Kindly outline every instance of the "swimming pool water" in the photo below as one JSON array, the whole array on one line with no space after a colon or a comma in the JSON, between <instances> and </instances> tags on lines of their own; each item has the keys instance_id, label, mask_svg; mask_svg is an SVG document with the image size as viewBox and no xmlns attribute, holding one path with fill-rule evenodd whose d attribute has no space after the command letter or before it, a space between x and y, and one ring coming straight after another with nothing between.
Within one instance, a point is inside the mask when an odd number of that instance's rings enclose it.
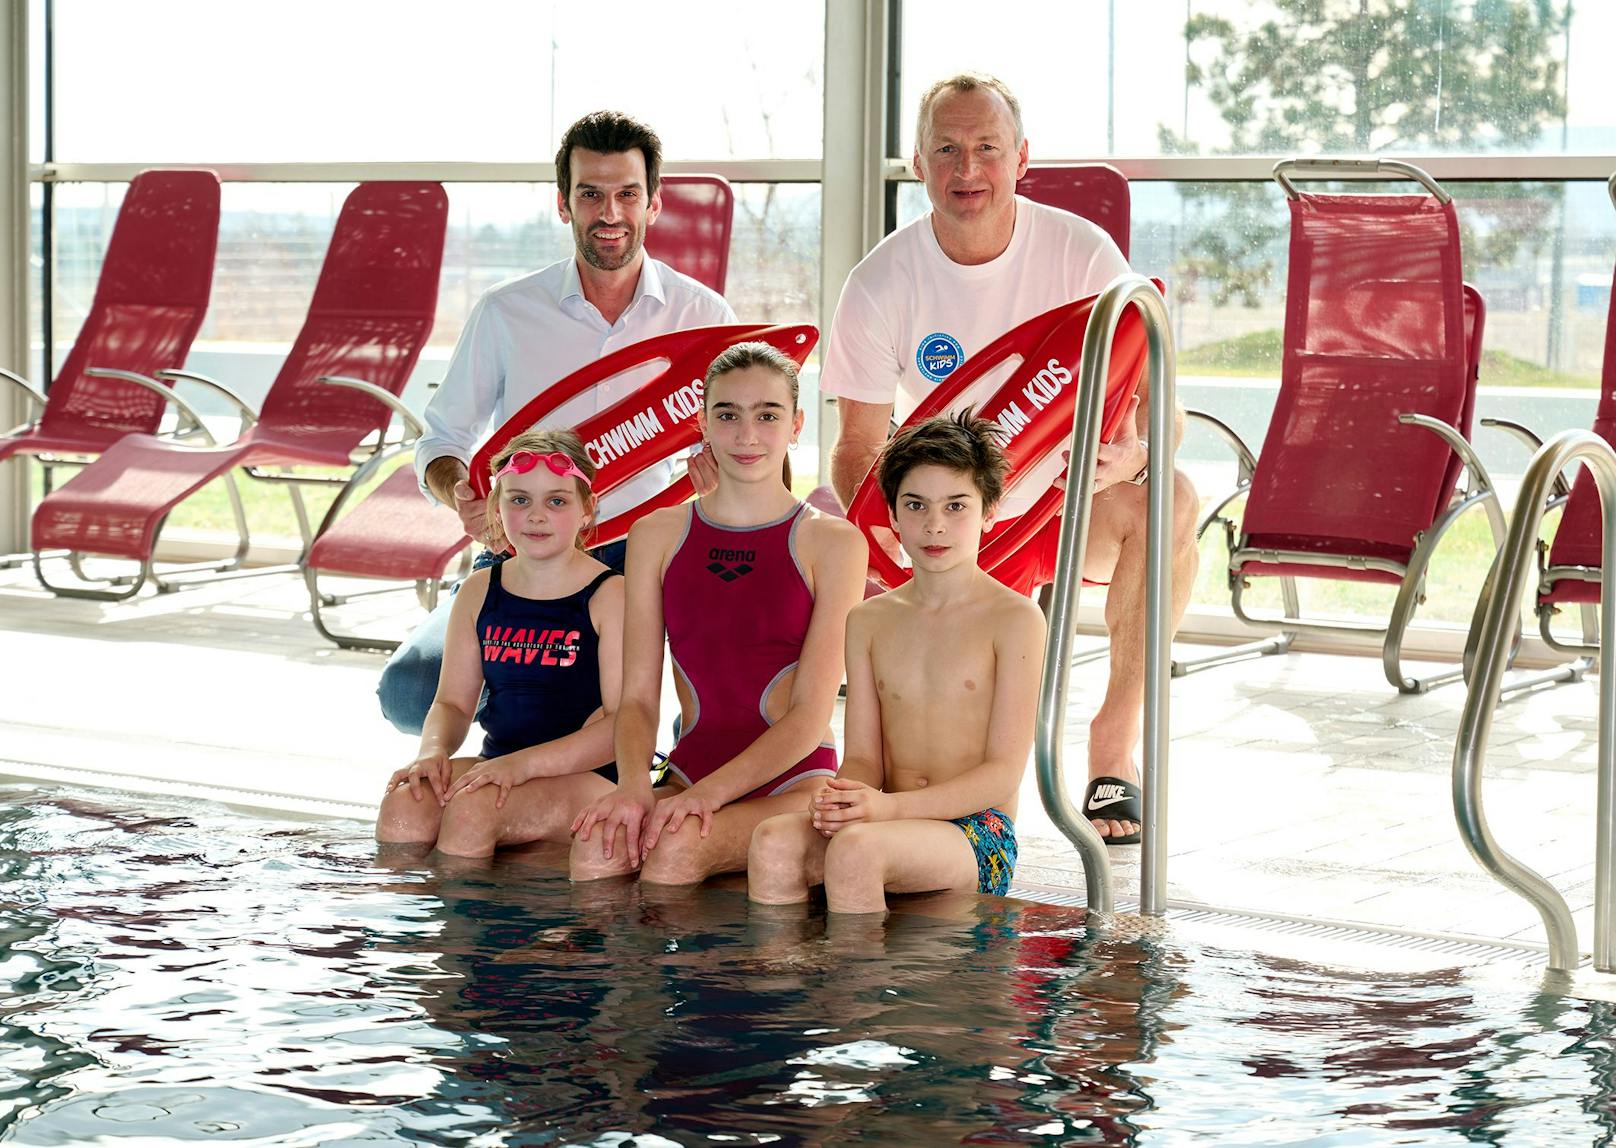
<instances>
[{"instance_id":1,"label":"swimming pool water","mask_svg":"<svg viewBox=\"0 0 1616 1148\"><path fill-rule=\"evenodd\" d=\"M1157 929L1088 929L1082 911L1008 901L919 903L888 918L827 921L823 911L757 911L736 890L658 891L615 882L573 887L554 870L517 860L478 865L381 864L363 825L268 820L202 804L0 783L0 1141L24 1145L161 1144L697 1145L744 1144L1598 1144L1616 1137L1611 1009L1455 971L1377 976L1221 948Z\"/></svg>"}]
</instances>

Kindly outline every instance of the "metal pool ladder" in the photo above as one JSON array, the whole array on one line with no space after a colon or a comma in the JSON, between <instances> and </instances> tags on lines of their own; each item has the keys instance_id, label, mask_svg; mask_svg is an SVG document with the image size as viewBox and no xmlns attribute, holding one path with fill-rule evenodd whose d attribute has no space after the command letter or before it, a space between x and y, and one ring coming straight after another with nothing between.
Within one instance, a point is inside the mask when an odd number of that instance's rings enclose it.
<instances>
[{"instance_id":1,"label":"metal pool ladder","mask_svg":"<svg viewBox=\"0 0 1616 1148\"><path fill-rule=\"evenodd\" d=\"M1519 629L1519 608L1533 569L1532 556L1552 483L1569 462L1580 461L1592 472L1599 492L1603 527L1599 629L1601 651L1616 650L1616 526L1616 453L1601 437L1584 430L1568 430L1552 438L1538 450L1527 467L1505 542L1485 583L1471 627L1472 660L1466 702L1458 731L1453 768L1453 800L1459 831L1471 854L1502 884L1524 898L1539 912L1549 937L1549 969L1570 973L1580 962L1575 925L1565 898L1546 879L1499 847L1487 824L1482 801L1482 765L1493 716L1502 689L1511 645ZM1616 796L1613 792L1613 767L1616 763L1616 676L1601 668L1599 673L1597 826L1593 955L1594 968L1602 972L1616 971L1616 935L1613 930L1612 838L1616 828Z\"/></svg>"},{"instance_id":2,"label":"metal pool ladder","mask_svg":"<svg viewBox=\"0 0 1616 1148\"><path fill-rule=\"evenodd\" d=\"M1088 908L1109 915L1114 905L1107 846L1068 793L1062 764L1063 738L1076 609L1089 523L1090 502L1113 339L1126 308L1137 305L1144 323L1148 347L1150 443L1173 444L1176 403L1176 363L1165 300L1148 278L1131 273L1118 276L1101 293L1091 311L1084 338L1052 597L1036 731L1035 754L1040 792L1049 816L1075 846L1083 863ZM1161 915L1166 910L1168 740L1171 578L1170 543L1174 478L1172 449L1151 449L1148 464L1146 684L1144 717L1141 886L1139 907L1144 914Z\"/></svg>"}]
</instances>

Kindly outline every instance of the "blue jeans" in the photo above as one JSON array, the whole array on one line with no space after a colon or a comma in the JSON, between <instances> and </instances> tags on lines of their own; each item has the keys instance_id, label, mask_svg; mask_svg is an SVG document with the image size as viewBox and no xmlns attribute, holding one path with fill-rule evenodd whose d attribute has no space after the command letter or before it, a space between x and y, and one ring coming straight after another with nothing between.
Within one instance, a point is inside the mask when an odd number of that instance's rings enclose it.
<instances>
[{"instance_id":1,"label":"blue jeans","mask_svg":"<svg viewBox=\"0 0 1616 1148\"><path fill-rule=\"evenodd\" d=\"M450 595L442 597L436 607L393 653L383 670L376 689L383 716L400 732L419 735L435 695L441 668L453 593L459 589L457 585ZM593 549L590 555L621 573L626 553L626 542L618 541ZM482 569L502 560L485 549L474 560L473 569Z\"/></svg>"}]
</instances>

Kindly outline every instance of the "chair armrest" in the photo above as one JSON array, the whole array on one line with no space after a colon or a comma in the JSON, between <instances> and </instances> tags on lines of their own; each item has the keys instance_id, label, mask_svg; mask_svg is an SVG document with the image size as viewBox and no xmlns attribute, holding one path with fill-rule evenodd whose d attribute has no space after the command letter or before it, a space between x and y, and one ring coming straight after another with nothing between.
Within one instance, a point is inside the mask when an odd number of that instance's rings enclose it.
<instances>
[{"instance_id":1,"label":"chair armrest","mask_svg":"<svg viewBox=\"0 0 1616 1148\"><path fill-rule=\"evenodd\" d=\"M192 405L170 387L166 386L154 379L137 373L119 369L90 367L85 369L84 374L89 377L115 379L133 384L151 391L159 396L166 402L173 404L191 423L209 445L218 444L203 422L200 415Z\"/></svg>"},{"instance_id":2,"label":"chair armrest","mask_svg":"<svg viewBox=\"0 0 1616 1148\"><path fill-rule=\"evenodd\" d=\"M1543 445L1543 440L1537 433L1525 425L1512 420L1488 417L1480 420L1481 426L1504 431L1512 435L1520 441L1535 454ZM1550 507L1570 496L1570 484L1563 471L1556 474L1552 487Z\"/></svg>"},{"instance_id":3,"label":"chair armrest","mask_svg":"<svg viewBox=\"0 0 1616 1148\"><path fill-rule=\"evenodd\" d=\"M258 422L258 416L241 396L235 391L221 382L203 374L181 369L166 369L156 372L158 378L177 382L182 380L196 383L205 387L224 398L235 407L240 419L240 429L238 433L243 433Z\"/></svg>"},{"instance_id":4,"label":"chair armrest","mask_svg":"<svg viewBox=\"0 0 1616 1148\"><path fill-rule=\"evenodd\" d=\"M1472 444L1454 427L1440 419L1417 413L1405 413L1397 416L1398 423L1420 427L1436 434L1459 456L1477 489L1496 493L1496 489Z\"/></svg>"},{"instance_id":5,"label":"chair armrest","mask_svg":"<svg viewBox=\"0 0 1616 1148\"><path fill-rule=\"evenodd\" d=\"M423 436L425 429L419 418L392 393L370 382L346 376L329 375L317 377L316 382L356 390L382 403L400 418L407 432L404 442L408 443Z\"/></svg>"},{"instance_id":6,"label":"chair armrest","mask_svg":"<svg viewBox=\"0 0 1616 1148\"><path fill-rule=\"evenodd\" d=\"M1193 409L1185 409L1186 421L1196 421L1204 424L1222 438L1235 454L1239 470L1239 480L1242 485L1248 485L1254 473L1256 462L1255 456L1236 431L1222 420L1205 412Z\"/></svg>"},{"instance_id":7,"label":"chair armrest","mask_svg":"<svg viewBox=\"0 0 1616 1148\"><path fill-rule=\"evenodd\" d=\"M22 390L42 411L45 407L48 400L43 392L34 386L21 376L3 368L0 368L0 377Z\"/></svg>"}]
</instances>

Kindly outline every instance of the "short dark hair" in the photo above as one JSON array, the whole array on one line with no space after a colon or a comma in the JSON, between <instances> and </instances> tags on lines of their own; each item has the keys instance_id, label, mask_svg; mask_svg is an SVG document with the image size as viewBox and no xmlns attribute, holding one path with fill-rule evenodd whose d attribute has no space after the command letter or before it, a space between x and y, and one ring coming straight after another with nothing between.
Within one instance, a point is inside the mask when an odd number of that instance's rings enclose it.
<instances>
[{"instance_id":1,"label":"short dark hair","mask_svg":"<svg viewBox=\"0 0 1616 1148\"><path fill-rule=\"evenodd\" d=\"M575 121L565 132L555 157L556 179L563 202L569 202L572 185L570 162L572 151L579 148L605 154L616 154L638 149L643 154L647 176L646 194L653 194L659 187L662 152L660 139L649 126L623 113L604 110L590 113Z\"/></svg>"},{"instance_id":2,"label":"short dark hair","mask_svg":"<svg viewBox=\"0 0 1616 1148\"><path fill-rule=\"evenodd\" d=\"M974 415L972 408L968 407L952 416L939 415L899 430L885 447L877 464L877 480L889 509L895 510L901 486L908 473L917 466L932 465L968 473L981 496L985 512L995 507L1003 495L1010 464L998 440L996 424Z\"/></svg>"}]
</instances>

